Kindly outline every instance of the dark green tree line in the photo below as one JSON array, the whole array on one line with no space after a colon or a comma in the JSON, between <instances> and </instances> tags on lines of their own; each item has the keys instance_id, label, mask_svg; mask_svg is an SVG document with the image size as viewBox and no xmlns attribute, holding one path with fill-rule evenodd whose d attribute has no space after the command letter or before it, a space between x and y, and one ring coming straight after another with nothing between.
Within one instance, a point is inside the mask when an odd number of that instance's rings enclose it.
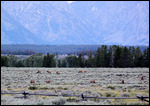
<instances>
[{"instance_id":1,"label":"dark green tree line","mask_svg":"<svg viewBox=\"0 0 150 106\"><path fill-rule=\"evenodd\" d=\"M83 57L85 56L83 50L79 55L71 54L68 56L62 59L60 59L53 54L51 54L47 53L47 55L43 55L40 53L32 55L31 55L27 58L19 60L17 57L13 55L1 56L1 66L12 67L57 67L55 66L60 67L118 67L122 68L131 67L149 67L149 47L146 49L142 51L141 51L139 47L129 46L130 47L122 46L122 47L114 45L112 46L103 45L96 50L98 51L89 51L88 54L86 50L86 53L88 57L88 58ZM57 62L57 66L56 64ZM95 54L92 54L93 53Z\"/></svg>"},{"instance_id":2,"label":"dark green tree line","mask_svg":"<svg viewBox=\"0 0 150 106\"><path fill-rule=\"evenodd\" d=\"M55 55L47 53L48 54L44 56L43 63L43 67L56 67L56 61L54 59Z\"/></svg>"}]
</instances>

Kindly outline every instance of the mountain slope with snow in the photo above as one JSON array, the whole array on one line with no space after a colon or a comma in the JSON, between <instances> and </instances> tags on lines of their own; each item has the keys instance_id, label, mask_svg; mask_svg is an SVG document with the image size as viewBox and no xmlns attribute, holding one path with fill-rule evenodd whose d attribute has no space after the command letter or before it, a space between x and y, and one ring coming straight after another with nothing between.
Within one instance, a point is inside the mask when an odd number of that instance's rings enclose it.
<instances>
[{"instance_id":1,"label":"mountain slope with snow","mask_svg":"<svg viewBox=\"0 0 150 106\"><path fill-rule=\"evenodd\" d=\"M23 26L12 18L2 7L1 10L1 43L4 44L31 44L36 43L38 42L42 44L42 42L40 38L36 37L33 33L29 31Z\"/></svg>"},{"instance_id":2,"label":"mountain slope with snow","mask_svg":"<svg viewBox=\"0 0 150 106\"><path fill-rule=\"evenodd\" d=\"M15 35L14 39L10 37L12 35L7 34L7 37L3 37L6 35L7 31L5 26L9 26L7 20L2 19L3 17L1 16L2 24L1 22L2 40L3 40L2 44L11 44L18 43L19 39L17 36L25 37L31 40L30 43L37 44L48 44L52 45L54 44L58 45L63 44L79 44L77 45L84 44L107 44L112 45L110 44L127 45L149 45L149 2L141 1L111 1L81 1L73 2L70 4L64 1L2 1L1 6L9 15L9 17L16 21L11 25L16 27L15 22L17 25L19 24L26 29L27 32L30 32L34 35L28 36L24 36L26 35L20 33L16 33ZM20 29L13 29L16 32ZM17 39L15 42L15 38ZM35 38L30 37L32 36ZM30 42L25 42L28 43Z\"/></svg>"}]
</instances>

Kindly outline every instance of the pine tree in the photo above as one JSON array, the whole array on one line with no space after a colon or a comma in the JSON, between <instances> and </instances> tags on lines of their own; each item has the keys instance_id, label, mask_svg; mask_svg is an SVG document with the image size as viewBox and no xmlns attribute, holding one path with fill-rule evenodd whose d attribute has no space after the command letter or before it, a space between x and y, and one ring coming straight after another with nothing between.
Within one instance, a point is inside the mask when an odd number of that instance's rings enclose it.
<instances>
[{"instance_id":1,"label":"pine tree","mask_svg":"<svg viewBox=\"0 0 150 106\"><path fill-rule=\"evenodd\" d=\"M46 61L47 59L46 64L47 64L46 67L51 67L52 62L50 61L52 61L49 53L47 53L47 55L46 59L47 57Z\"/></svg>"},{"instance_id":2,"label":"pine tree","mask_svg":"<svg viewBox=\"0 0 150 106\"><path fill-rule=\"evenodd\" d=\"M58 67L61 67L61 62L59 58L58 63Z\"/></svg>"},{"instance_id":3,"label":"pine tree","mask_svg":"<svg viewBox=\"0 0 150 106\"><path fill-rule=\"evenodd\" d=\"M147 59L146 63L146 67L149 67L149 46L147 49L146 61Z\"/></svg>"},{"instance_id":4,"label":"pine tree","mask_svg":"<svg viewBox=\"0 0 150 106\"><path fill-rule=\"evenodd\" d=\"M141 55L142 55L139 47L138 46L135 50L135 67L140 67L141 65Z\"/></svg>"},{"instance_id":5,"label":"pine tree","mask_svg":"<svg viewBox=\"0 0 150 106\"><path fill-rule=\"evenodd\" d=\"M107 53L107 45L102 45L100 51L99 57L100 67L106 67Z\"/></svg>"},{"instance_id":6,"label":"pine tree","mask_svg":"<svg viewBox=\"0 0 150 106\"><path fill-rule=\"evenodd\" d=\"M81 54L79 54L78 59L78 67L84 67L84 62Z\"/></svg>"},{"instance_id":7,"label":"pine tree","mask_svg":"<svg viewBox=\"0 0 150 106\"><path fill-rule=\"evenodd\" d=\"M106 67L112 67L112 47L110 46L108 50L106 62Z\"/></svg>"},{"instance_id":8,"label":"pine tree","mask_svg":"<svg viewBox=\"0 0 150 106\"><path fill-rule=\"evenodd\" d=\"M21 60L19 60L16 65L16 67L24 67L23 61Z\"/></svg>"},{"instance_id":9,"label":"pine tree","mask_svg":"<svg viewBox=\"0 0 150 106\"><path fill-rule=\"evenodd\" d=\"M92 67L93 66L92 62L93 63L92 53L93 52L89 51L89 55L87 60L85 62L85 66L88 67Z\"/></svg>"},{"instance_id":10,"label":"pine tree","mask_svg":"<svg viewBox=\"0 0 150 106\"><path fill-rule=\"evenodd\" d=\"M121 62L120 67L128 67L129 65L129 51L127 47L125 46L126 47L122 48L121 58Z\"/></svg>"},{"instance_id":11,"label":"pine tree","mask_svg":"<svg viewBox=\"0 0 150 106\"><path fill-rule=\"evenodd\" d=\"M8 67L9 66L9 62L8 64L9 60L7 56L1 56L1 66L5 66Z\"/></svg>"},{"instance_id":12,"label":"pine tree","mask_svg":"<svg viewBox=\"0 0 150 106\"><path fill-rule=\"evenodd\" d=\"M25 64L24 62L25 66L26 67L30 67L29 62L29 58L28 58L26 59L25 60Z\"/></svg>"},{"instance_id":13,"label":"pine tree","mask_svg":"<svg viewBox=\"0 0 150 106\"><path fill-rule=\"evenodd\" d=\"M119 65L121 54L121 50L119 46L118 45L115 51L114 56L113 66L115 67L119 67L120 63Z\"/></svg>"},{"instance_id":14,"label":"pine tree","mask_svg":"<svg viewBox=\"0 0 150 106\"><path fill-rule=\"evenodd\" d=\"M113 68L114 66L114 62L115 52L117 47L118 46L114 45L113 44L111 52L110 65L112 65Z\"/></svg>"},{"instance_id":15,"label":"pine tree","mask_svg":"<svg viewBox=\"0 0 150 106\"><path fill-rule=\"evenodd\" d=\"M135 49L133 45L131 48L131 54L130 55L131 61L130 64L131 62L130 67L135 67Z\"/></svg>"},{"instance_id":16,"label":"pine tree","mask_svg":"<svg viewBox=\"0 0 150 106\"><path fill-rule=\"evenodd\" d=\"M141 66L145 67L149 67L149 46L147 49L143 50L143 65Z\"/></svg>"},{"instance_id":17,"label":"pine tree","mask_svg":"<svg viewBox=\"0 0 150 106\"><path fill-rule=\"evenodd\" d=\"M9 61L8 59L9 63L8 63L10 67L15 67L17 63L17 57L13 55L9 55L8 57Z\"/></svg>"},{"instance_id":18,"label":"pine tree","mask_svg":"<svg viewBox=\"0 0 150 106\"><path fill-rule=\"evenodd\" d=\"M73 67L73 56L69 55L71 56L66 57L67 63L68 63L68 67Z\"/></svg>"},{"instance_id":19,"label":"pine tree","mask_svg":"<svg viewBox=\"0 0 150 106\"><path fill-rule=\"evenodd\" d=\"M63 61L62 59L62 62L61 67L67 67L67 63L65 58Z\"/></svg>"},{"instance_id":20,"label":"pine tree","mask_svg":"<svg viewBox=\"0 0 150 106\"><path fill-rule=\"evenodd\" d=\"M47 67L47 58L45 54L43 61L43 67Z\"/></svg>"},{"instance_id":21,"label":"pine tree","mask_svg":"<svg viewBox=\"0 0 150 106\"><path fill-rule=\"evenodd\" d=\"M73 56L73 58L72 63L73 67L78 67L78 58L75 56Z\"/></svg>"},{"instance_id":22,"label":"pine tree","mask_svg":"<svg viewBox=\"0 0 150 106\"><path fill-rule=\"evenodd\" d=\"M95 67L100 67L101 66L100 63L100 47L99 47L96 52L94 59L95 63Z\"/></svg>"}]
</instances>

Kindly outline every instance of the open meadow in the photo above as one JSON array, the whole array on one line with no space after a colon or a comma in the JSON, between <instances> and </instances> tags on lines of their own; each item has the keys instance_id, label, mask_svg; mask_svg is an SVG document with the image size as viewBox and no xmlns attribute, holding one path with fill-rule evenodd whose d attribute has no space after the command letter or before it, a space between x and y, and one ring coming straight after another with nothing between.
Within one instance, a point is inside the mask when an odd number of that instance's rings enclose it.
<instances>
[{"instance_id":1,"label":"open meadow","mask_svg":"<svg viewBox=\"0 0 150 106\"><path fill-rule=\"evenodd\" d=\"M82 93L88 96L111 97L135 97L136 95L140 95L149 96L149 68L23 68L1 67L1 92L18 92L27 91L33 93L54 94L79 95ZM125 105L143 105L148 103L146 102L142 102L141 100L135 99L120 99L116 100L112 99L88 99L85 101L73 102L69 102L69 100L79 100L82 98L80 97L65 97L39 96L35 95L37 96L30 95L27 99L19 98L17 98L23 96L20 94L16 95L6 94L2 94L1 97L1 104L4 105L15 105L13 104L21 105L25 104L26 105L46 105L51 104L53 105L59 103L66 105L120 105L124 104ZM122 81L121 81L123 78L124 82L124 85ZM90 81L93 80L93 82Z\"/></svg>"}]
</instances>

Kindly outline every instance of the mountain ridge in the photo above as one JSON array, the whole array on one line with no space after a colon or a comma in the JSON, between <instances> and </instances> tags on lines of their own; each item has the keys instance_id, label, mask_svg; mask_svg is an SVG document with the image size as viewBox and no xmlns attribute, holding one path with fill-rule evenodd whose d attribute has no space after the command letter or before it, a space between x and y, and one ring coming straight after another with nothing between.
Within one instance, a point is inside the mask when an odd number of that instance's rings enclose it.
<instances>
[{"instance_id":1,"label":"mountain ridge","mask_svg":"<svg viewBox=\"0 0 150 106\"><path fill-rule=\"evenodd\" d=\"M70 5L66 2L50 1L44 2L34 1L26 2L28 1L21 2L3 1L1 8L4 8L6 12L11 15L11 18L15 19L19 23L25 28L35 35L35 37L41 39L33 44L44 44L55 45L82 44L89 45L93 44L97 44L114 45L112 44L121 45L149 45L149 26L146 24L149 23L148 15L149 15L147 8L149 8L148 2L120 2L90 1L86 2L82 1L72 2ZM5 31L1 34L4 35ZM4 40L3 36L1 40ZM1 24L2 28L4 26ZM6 20L1 20L4 21Z\"/></svg>"},{"instance_id":2,"label":"mountain ridge","mask_svg":"<svg viewBox=\"0 0 150 106\"><path fill-rule=\"evenodd\" d=\"M36 37L35 36L32 32L29 31L25 28L19 23L12 18L11 17L3 8L1 8L1 12L2 14L1 18L2 22L1 26L1 30L2 36L1 34L2 40L1 39L2 43L5 42L7 42L8 39L9 42L9 38L10 39L14 40L10 42L14 43L17 42L16 44L22 44L22 42L30 44L36 41L36 42L41 40ZM2 33L6 32L5 33L5 34ZM10 34L9 35L9 36L6 35ZM7 36L7 39L4 39L6 38ZM25 35L23 36L20 35ZM6 22L8 23L5 23Z\"/></svg>"}]
</instances>

